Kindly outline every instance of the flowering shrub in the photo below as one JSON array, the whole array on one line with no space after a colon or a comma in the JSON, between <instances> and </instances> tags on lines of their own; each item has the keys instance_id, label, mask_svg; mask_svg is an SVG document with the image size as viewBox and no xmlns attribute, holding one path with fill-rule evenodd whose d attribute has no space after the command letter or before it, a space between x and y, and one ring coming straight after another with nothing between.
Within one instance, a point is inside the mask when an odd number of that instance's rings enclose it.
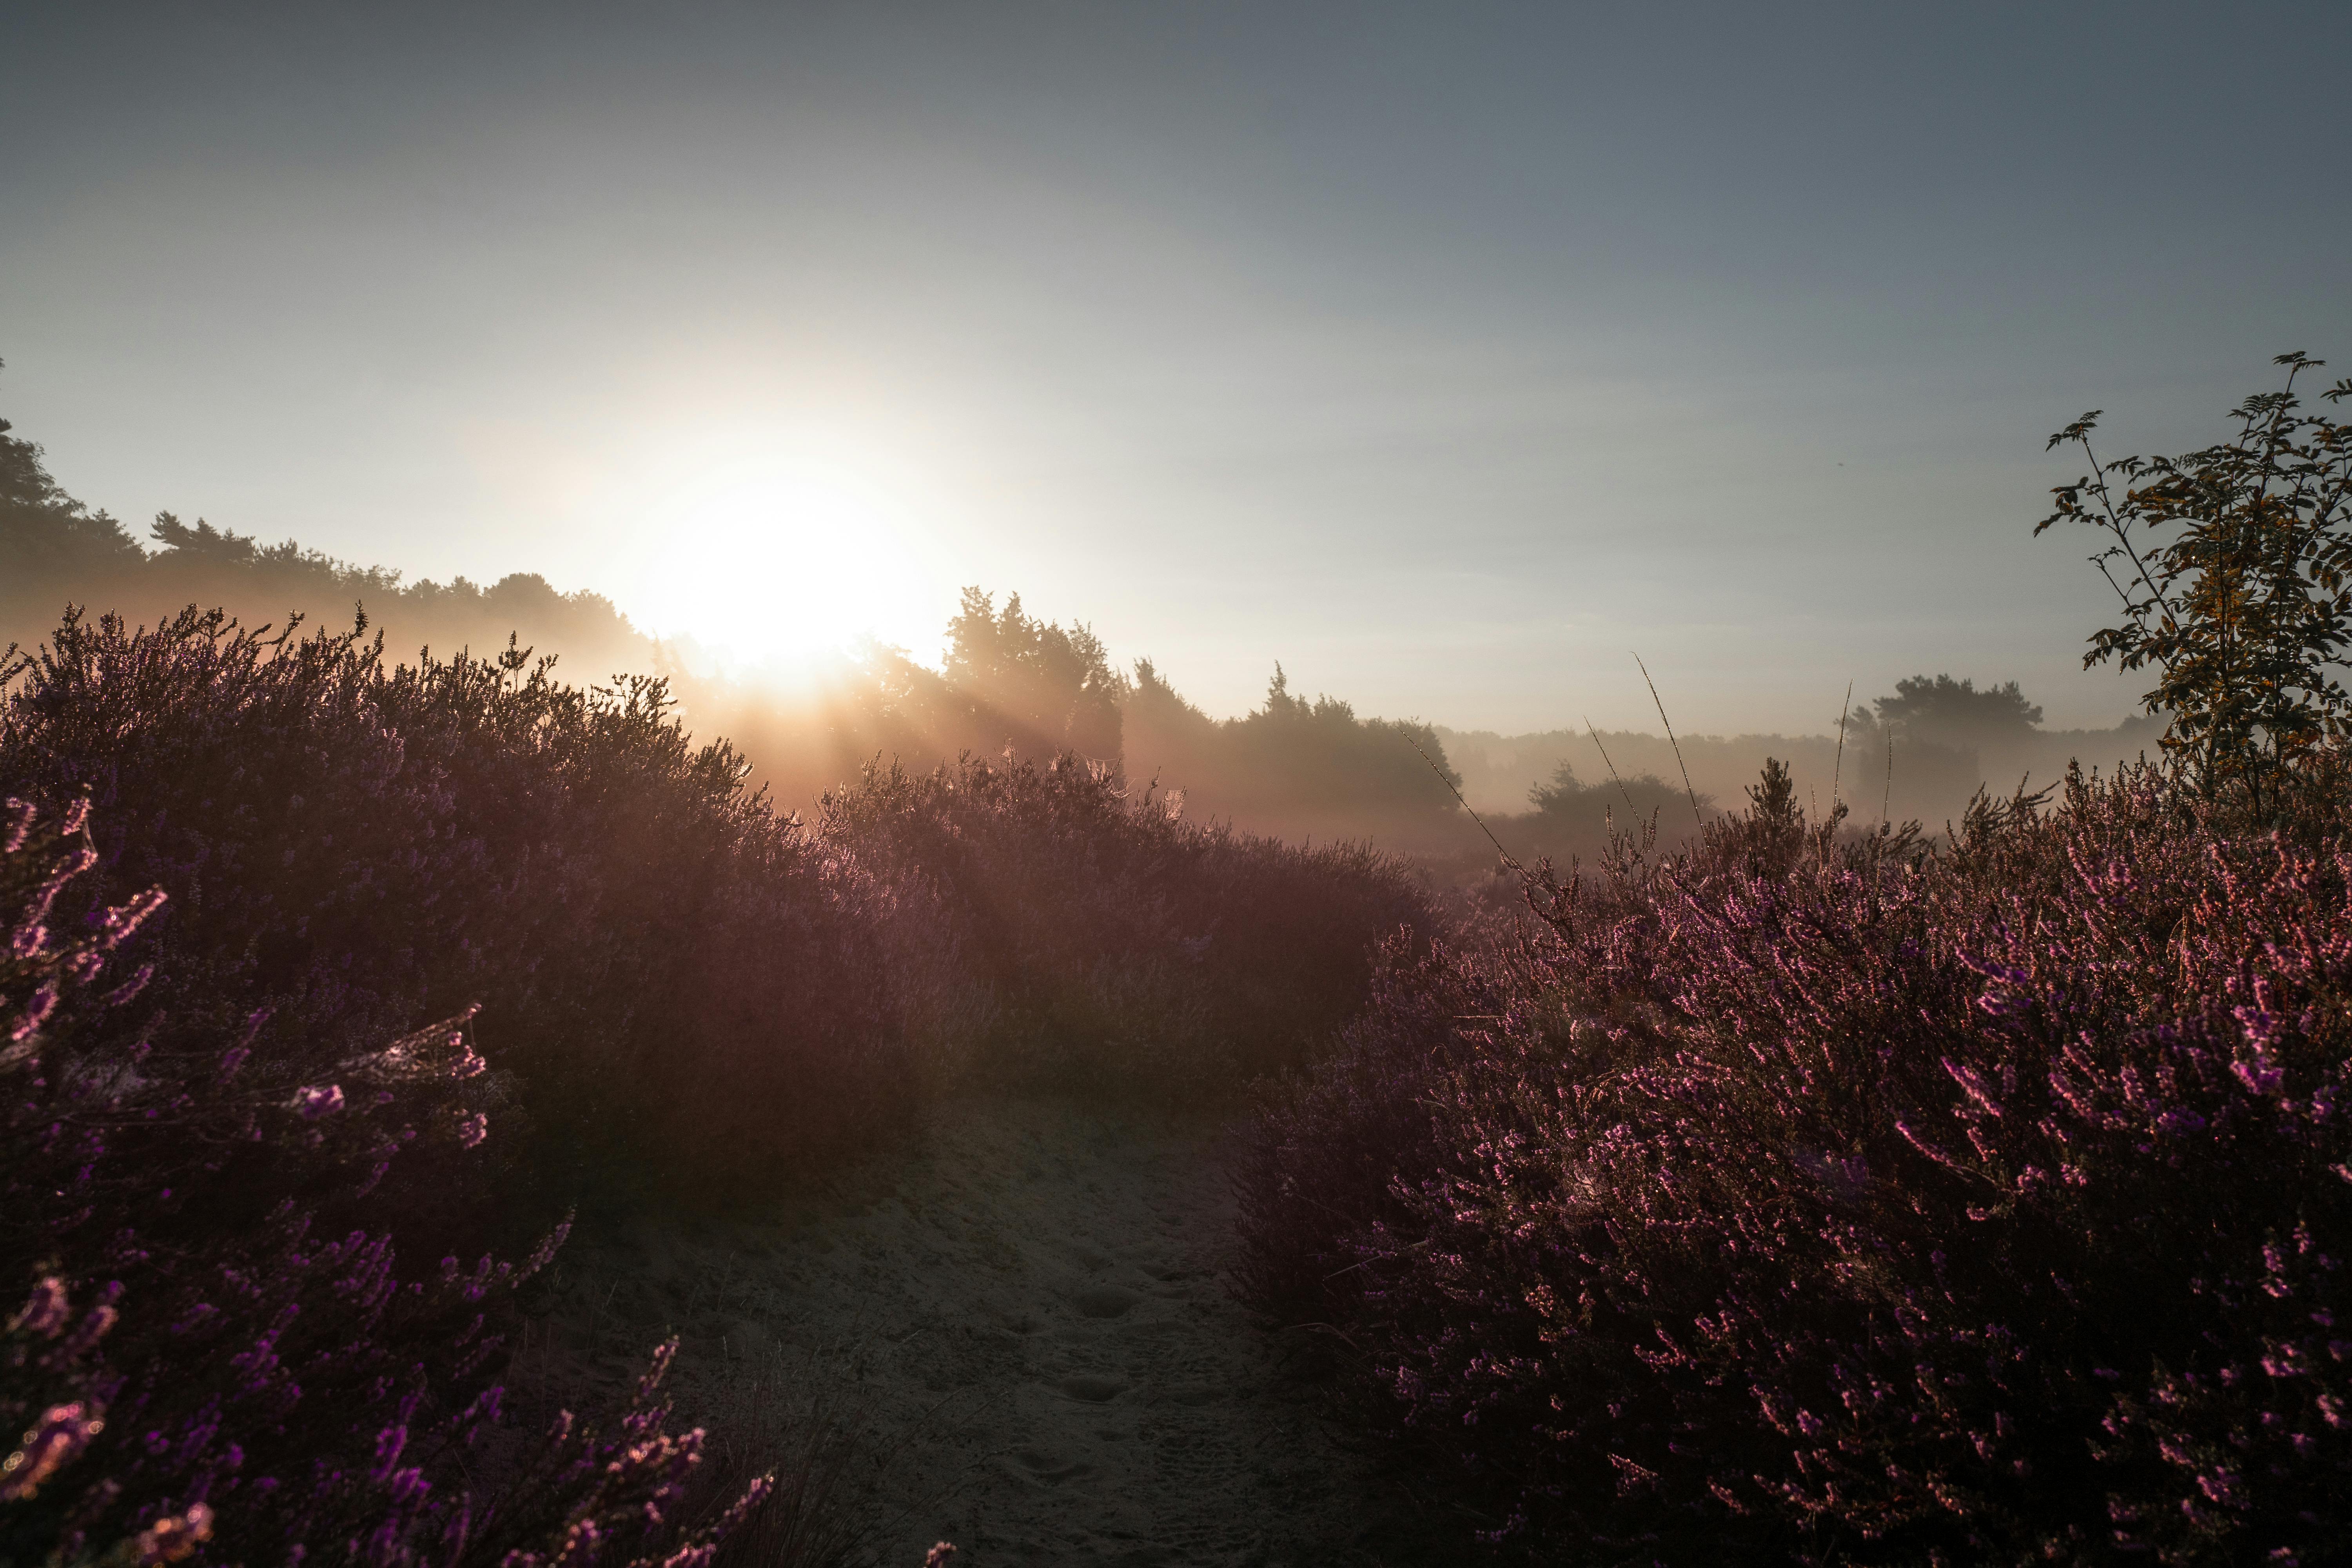
<instances>
[{"instance_id":1,"label":"flowering shrub","mask_svg":"<svg viewBox=\"0 0 2352 1568\"><path fill-rule=\"evenodd\" d=\"M118 961L166 901L152 889L110 907L83 893L99 857L86 802L51 816L12 798L0 815L0 1078L10 1161L0 1175L0 1276L30 1282L27 1302L0 1334L0 1432L22 1433L0 1460L0 1560L166 1563L203 1552L224 1559L297 1561L316 1551L366 1563L585 1562L600 1540L699 1568L736 1514L680 1542L661 1517L697 1460L701 1434L667 1435L656 1393L667 1348L608 1438L563 1416L529 1458L501 1466L479 1451L499 1416L500 1307L561 1244L561 1228L519 1264L444 1258L435 1273L404 1279L380 1218L386 1170L412 1146L478 1146L487 1128L467 1089L482 1075L462 1016L334 1062L332 1081L304 1081L317 1057L257 1052L260 1017L222 1040L165 1027L152 964L122 976ZM475 1484L484 1469L507 1472L496 1489Z\"/></svg>"},{"instance_id":2,"label":"flowering shrub","mask_svg":"<svg viewBox=\"0 0 2352 1568\"><path fill-rule=\"evenodd\" d=\"M0 785L53 801L92 791L100 874L110 887L164 889L176 913L142 939L158 965L159 1049L257 1026L254 1058L309 1074L426 1018L484 1004L472 1026L496 1044L499 1067L472 1111L500 1102L548 1181L649 1171L673 1180L739 1173L741 1163L810 1160L864 1141L905 1102L905 1042L870 908L887 893L740 786L744 763L724 743L696 747L667 711L662 683L644 679L583 692L519 652L390 668L359 634L268 637L193 609L151 632L69 615L39 655L20 660L0 710Z\"/></svg>"},{"instance_id":3,"label":"flowering shrub","mask_svg":"<svg viewBox=\"0 0 2352 1568\"><path fill-rule=\"evenodd\" d=\"M1690 854L1661 860L1622 845L1598 871L1548 885L1532 922L1507 942L1391 960L1376 1005L1334 1062L1267 1103L1243 1179L1249 1290L1270 1311L1333 1327L1389 1425L1495 1500L1496 1538L1625 1560L2008 1562L2149 1552L2158 1561L2339 1561L2352 1499L2352 1132L2347 1131L2352 857L2339 817L2303 837L2244 833L2139 773L2103 785L2074 777L2051 812L1980 805L1937 854L1887 837L1844 843L1770 789Z\"/></svg>"},{"instance_id":4,"label":"flowering shrub","mask_svg":"<svg viewBox=\"0 0 2352 1568\"><path fill-rule=\"evenodd\" d=\"M1376 934L1430 924L1418 884L1368 851L1294 849L1196 826L1075 763L878 773L830 802L815 833L747 792L731 748L691 745L656 680L579 692L518 651L389 668L360 634L267 636L192 610L151 631L69 616L45 649L0 671L0 1079L13 1160L0 1176L0 1277L32 1293L0 1349L0 1428L25 1435L0 1458L0 1562L301 1558L583 1566L597 1552L699 1568L742 1510L677 1540L699 1434L667 1435L654 1376L603 1437L565 1415L535 1448L499 1424L513 1298L561 1237L530 1245L553 1191L708 1193L869 1144L937 1075L921 1051L978 1040L992 1068L1087 1084L1207 1091L1292 1058L1360 1005ZM442 1265L404 1271L393 1230L408 1248Z\"/></svg>"},{"instance_id":5,"label":"flowering shrub","mask_svg":"<svg viewBox=\"0 0 2352 1568\"><path fill-rule=\"evenodd\" d=\"M933 951L951 953L966 985L986 1003L971 1014L982 1070L1078 1087L1209 1098L1300 1058L1363 1005L1374 944L1401 928L1424 942L1433 922L1426 893L1401 864L1357 846L1302 848L1186 821L1177 803L1129 794L1110 770L1066 755L1049 763L971 759L923 774L869 766L858 784L824 797L817 832L827 846L877 868L928 902L925 923Z\"/></svg>"}]
</instances>

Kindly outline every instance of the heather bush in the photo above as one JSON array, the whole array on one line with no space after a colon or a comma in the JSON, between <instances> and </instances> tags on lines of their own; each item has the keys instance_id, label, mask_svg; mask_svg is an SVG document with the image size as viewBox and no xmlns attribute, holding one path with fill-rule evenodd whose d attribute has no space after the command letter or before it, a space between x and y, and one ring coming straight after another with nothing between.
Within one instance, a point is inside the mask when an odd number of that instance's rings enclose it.
<instances>
[{"instance_id":1,"label":"heather bush","mask_svg":"<svg viewBox=\"0 0 2352 1568\"><path fill-rule=\"evenodd\" d=\"M530 1137L529 1167L553 1182L745 1178L776 1163L820 1158L866 1140L903 1105L909 1076L880 932L891 895L742 787L743 762L728 745L692 743L653 679L582 691L520 651L390 667L361 633L267 636L193 608L151 632L69 614L43 650L16 661L0 711L0 784L52 801L90 789L101 878L110 886L166 889L176 914L144 940L159 969L160 1047L215 1038L259 1015L258 1059L331 1061L428 1017L484 1005L472 1026L495 1044L499 1070L484 1089Z\"/></svg>"},{"instance_id":2,"label":"heather bush","mask_svg":"<svg viewBox=\"0 0 2352 1568\"><path fill-rule=\"evenodd\" d=\"M2149 1554L2160 1562L2342 1560L2352 1490L2352 1135L2346 1129L2352 861L2340 812L2305 816L2294 833L2249 830L2146 771L2102 784L2074 776L2050 808L1980 801L1941 847L1810 822L1772 782L1684 856L1621 842L1601 866L1543 883L1528 920L1496 942L1391 957L1375 1005L1329 1066L1287 1086L1259 1116L1242 1179L1250 1293L1285 1321L1325 1324L1356 1372L1367 1411L1489 1505L1497 1541L1613 1561L2024 1562Z\"/></svg>"},{"instance_id":3,"label":"heather bush","mask_svg":"<svg viewBox=\"0 0 2352 1568\"><path fill-rule=\"evenodd\" d=\"M10 1159L0 1177L0 1275L29 1291L0 1336L0 1430L22 1434L0 1462L0 1562L300 1561L312 1552L365 1564L586 1562L604 1540L638 1562L702 1563L740 1511L684 1539L662 1519L698 1459L701 1434L669 1435L656 1394L667 1347L607 1437L566 1415L536 1445L499 1432L501 1330L514 1293L562 1241L560 1229L519 1264L444 1258L436 1270L402 1274L385 1222L387 1169L436 1142L454 1152L443 1170L483 1173L475 1152L488 1134L467 1016L341 1057L256 1049L263 1018L214 1037L169 1024L161 1003L175 990L126 958L166 903L158 889L110 906L91 893L100 856L86 802L50 816L12 798L0 814L0 1080Z\"/></svg>"},{"instance_id":4,"label":"heather bush","mask_svg":"<svg viewBox=\"0 0 2352 1568\"><path fill-rule=\"evenodd\" d=\"M1361 846L1293 847L1185 820L1176 802L1127 790L1112 770L1066 754L1048 763L970 759L925 773L878 765L823 801L817 832L827 846L881 871L929 903L934 947L952 953L973 1004L965 1047L982 1072L1067 1087L1209 1099L1300 1058L1363 1005L1374 944L1393 931L1424 941L1433 922L1426 892L1402 866Z\"/></svg>"}]
</instances>

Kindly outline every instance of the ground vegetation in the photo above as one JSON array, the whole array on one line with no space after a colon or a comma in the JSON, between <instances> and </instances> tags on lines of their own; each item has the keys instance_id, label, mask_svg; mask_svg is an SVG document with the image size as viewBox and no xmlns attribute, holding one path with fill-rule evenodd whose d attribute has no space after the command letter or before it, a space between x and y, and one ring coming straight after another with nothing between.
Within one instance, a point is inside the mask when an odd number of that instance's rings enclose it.
<instances>
[{"instance_id":1,"label":"ground vegetation","mask_svg":"<svg viewBox=\"0 0 2352 1568\"><path fill-rule=\"evenodd\" d=\"M2352 863L2334 681L2338 435L2276 395L2244 405L2237 441L2189 459L2106 466L2146 488L2112 500L2129 622L2091 650L2158 669L2149 707L2171 716L2163 755L2102 778L2076 770L2053 790L1979 796L1944 835L1855 823L1845 801L1805 802L1780 763L1688 844L1620 833L1595 861L1528 871L1520 905L1424 952L1394 952L1339 1053L1268 1096L1241 1177L1247 1291L1273 1320L1325 1341L1356 1413L1484 1507L1484 1536L1497 1552L1551 1562L2341 1562L2352 1494L2351 1146L2341 1108L2352 1088ZM1866 718L1908 727L1956 710L2009 728L2029 721L2021 695L1912 686ZM2163 521L2186 542L2148 553L2140 529ZM2061 517L2098 489L2062 489Z\"/></svg>"}]
</instances>

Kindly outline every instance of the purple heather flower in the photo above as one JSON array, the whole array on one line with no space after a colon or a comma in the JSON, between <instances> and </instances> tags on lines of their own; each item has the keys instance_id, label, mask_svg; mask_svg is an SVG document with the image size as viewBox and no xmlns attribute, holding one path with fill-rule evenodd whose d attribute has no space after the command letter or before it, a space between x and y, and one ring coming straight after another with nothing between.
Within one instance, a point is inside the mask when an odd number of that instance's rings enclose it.
<instances>
[{"instance_id":1,"label":"purple heather flower","mask_svg":"<svg viewBox=\"0 0 2352 1568\"><path fill-rule=\"evenodd\" d=\"M34 806L29 803L12 797L0 804L13 816L4 833L0 833L0 853L14 854L19 851L26 841L37 814Z\"/></svg>"},{"instance_id":2,"label":"purple heather flower","mask_svg":"<svg viewBox=\"0 0 2352 1568\"><path fill-rule=\"evenodd\" d=\"M305 1087L296 1093L294 1107L304 1119L315 1121L345 1109L345 1098L340 1085Z\"/></svg>"},{"instance_id":3,"label":"purple heather flower","mask_svg":"<svg viewBox=\"0 0 2352 1568\"><path fill-rule=\"evenodd\" d=\"M53 1338L61 1331L68 1320L70 1311L67 1289L61 1279L47 1276L37 1282L26 1307L10 1324L10 1328Z\"/></svg>"},{"instance_id":4,"label":"purple heather flower","mask_svg":"<svg viewBox=\"0 0 2352 1568\"><path fill-rule=\"evenodd\" d=\"M199 1502L190 1505L182 1514L160 1519L139 1534L134 1544L134 1558L140 1568L155 1568L184 1560L213 1534L214 1513L208 1505Z\"/></svg>"},{"instance_id":5,"label":"purple heather flower","mask_svg":"<svg viewBox=\"0 0 2352 1568\"><path fill-rule=\"evenodd\" d=\"M46 1021L55 1008L59 998L59 989L55 980L48 980L37 989L32 998L24 1007L9 1036L9 1044L18 1044L26 1040Z\"/></svg>"},{"instance_id":6,"label":"purple heather flower","mask_svg":"<svg viewBox=\"0 0 2352 1568\"><path fill-rule=\"evenodd\" d=\"M15 1501L31 1498L41 1485L85 1447L105 1426L95 1409L77 1401L50 1406L25 1435L21 1445L0 1461L0 1501Z\"/></svg>"}]
</instances>

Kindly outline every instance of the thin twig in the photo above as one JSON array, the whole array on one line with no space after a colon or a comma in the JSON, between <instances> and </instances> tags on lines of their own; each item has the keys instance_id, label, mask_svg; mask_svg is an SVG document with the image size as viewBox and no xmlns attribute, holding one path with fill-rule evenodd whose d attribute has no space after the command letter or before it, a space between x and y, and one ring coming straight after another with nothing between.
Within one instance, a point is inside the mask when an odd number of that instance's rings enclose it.
<instances>
[{"instance_id":1,"label":"thin twig","mask_svg":"<svg viewBox=\"0 0 2352 1568\"><path fill-rule=\"evenodd\" d=\"M1843 749L1851 705L1853 683L1850 679L1841 709L1837 747L1833 767L1832 801L1832 816L1834 819L1838 805L1842 771Z\"/></svg>"},{"instance_id":2,"label":"thin twig","mask_svg":"<svg viewBox=\"0 0 2352 1568\"><path fill-rule=\"evenodd\" d=\"M1688 777L1687 768L1680 752L1678 742L1675 736L1654 684L1637 651L1633 654L1656 705L1676 758L1694 812L1695 820L1700 828L1704 829L1704 818L1697 803L1695 790Z\"/></svg>"},{"instance_id":3,"label":"thin twig","mask_svg":"<svg viewBox=\"0 0 2352 1568\"><path fill-rule=\"evenodd\" d=\"M1638 808L1633 802L1627 788L1624 784L1590 719L1586 716L1584 721L1612 777L1612 781L1616 783L1629 807L1629 814L1638 816Z\"/></svg>"},{"instance_id":4,"label":"thin twig","mask_svg":"<svg viewBox=\"0 0 2352 1568\"><path fill-rule=\"evenodd\" d=\"M1418 743L1408 737L1408 742L1447 786L1497 850L1504 862L1525 879L1532 880L1532 874L1504 847L1482 818L1470 805L1452 778L1429 755Z\"/></svg>"},{"instance_id":5,"label":"thin twig","mask_svg":"<svg viewBox=\"0 0 2352 1568\"><path fill-rule=\"evenodd\" d=\"M2176 631L2178 623L2172 605L2149 578L2145 561L2128 539L2128 525L2116 509L2105 476L2105 470L2098 464L2086 430L2076 437L2093 466L2092 491L2099 500L2108 529L2116 537L2123 551L2133 563L2141 581L2163 613L2167 630ZM2127 488L2126 500L2131 496Z\"/></svg>"},{"instance_id":6,"label":"thin twig","mask_svg":"<svg viewBox=\"0 0 2352 1568\"><path fill-rule=\"evenodd\" d=\"M1882 825L1891 825L1891 788L1894 745L1892 726L1888 726L1885 739L1886 756L1886 772L1885 793L1882 806Z\"/></svg>"}]
</instances>

